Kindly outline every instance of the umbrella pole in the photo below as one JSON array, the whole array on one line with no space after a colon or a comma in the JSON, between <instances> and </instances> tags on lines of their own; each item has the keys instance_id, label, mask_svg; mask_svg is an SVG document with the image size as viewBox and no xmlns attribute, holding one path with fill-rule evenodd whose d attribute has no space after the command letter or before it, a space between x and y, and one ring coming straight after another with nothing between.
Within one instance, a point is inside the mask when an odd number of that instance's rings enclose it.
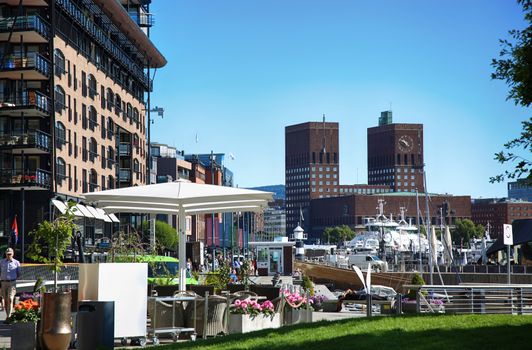
<instances>
[{"instance_id":1,"label":"umbrella pole","mask_svg":"<svg viewBox=\"0 0 532 350\"><path fill-rule=\"evenodd\" d=\"M178 221L179 243L179 291L186 291L186 236L185 209L180 205L178 215Z\"/></svg>"}]
</instances>

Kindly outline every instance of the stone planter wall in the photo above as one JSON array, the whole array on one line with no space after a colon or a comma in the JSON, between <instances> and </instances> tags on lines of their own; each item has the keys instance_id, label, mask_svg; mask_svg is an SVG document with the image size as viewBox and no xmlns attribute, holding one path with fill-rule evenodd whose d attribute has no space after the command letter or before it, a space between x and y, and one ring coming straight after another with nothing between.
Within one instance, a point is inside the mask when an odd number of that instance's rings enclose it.
<instances>
[{"instance_id":1,"label":"stone planter wall","mask_svg":"<svg viewBox=\"0 0 532 350\"><path fill-rule=\"evenodd\" d=\"M284 310L283 321L283 325L290 325L304 323L308 323L312 322L312 318L313 312L312 310L300 309L292 309L287 306Z\"/></svg>"},{"instance_id":2,"label":"stone planter wall","mask_svg":"<svg viewBox=\"0 0 532 350\"><path fill-rule=\"evenodd\" d=\"M273 318L267 316L259 315L252 319L251 320L250 315L234 314L229 314L228 321L228 333L231 334L246 333L263 329L280 328L280 314L276 313Z\"/></svg>"}]
</instances>

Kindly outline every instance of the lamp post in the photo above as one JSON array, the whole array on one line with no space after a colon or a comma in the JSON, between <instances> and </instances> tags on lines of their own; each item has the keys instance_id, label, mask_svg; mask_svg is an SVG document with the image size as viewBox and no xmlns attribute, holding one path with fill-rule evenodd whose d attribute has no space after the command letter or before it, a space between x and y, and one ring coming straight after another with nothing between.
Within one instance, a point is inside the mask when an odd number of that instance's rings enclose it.
<instances>
[{"instance_id":1,"label":"lamp post","mask_svg":"<svg viewBox=\"0 0 532 350\"><path fill-rule=\"evenodd\" d=\"M212 271L216 270L215 269L215 262L216 256L215 241L214 212L211 215L211 224L212 230L211 234L212 244ZM215 157L212 150L211 151L210 159L211 165L211 182L213 186L215 184L214 180L215 172L214 166L215 168Z\"/></svg>"},{"instance_id":2,"label":"lamp post","mask_svg":"<svg viewBox=\"0 0 532 350\"><path fill-rule=\"evenodd\" d=\"M157 106L152 109L151 110L148 105L148 127L147 134L148 132L147 141L147 172L146 177L148 185L149 184L151 184L151 161L152 163L151 154L151 127L150 127L153 122L150 115L151 112L156 112L159 117L163 118L164 116L164 109L160 107L157 107Z\"/></svg>"}]
</instances>

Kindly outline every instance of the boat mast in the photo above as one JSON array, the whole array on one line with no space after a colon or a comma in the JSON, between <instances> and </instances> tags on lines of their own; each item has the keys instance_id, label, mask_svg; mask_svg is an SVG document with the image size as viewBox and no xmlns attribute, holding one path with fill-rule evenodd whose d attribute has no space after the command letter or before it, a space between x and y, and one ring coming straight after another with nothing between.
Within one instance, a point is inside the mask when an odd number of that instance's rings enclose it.
<instances>
[{"instance_id":1,"label":"boat mast","mask_svg":"<svg viewBox=\"0 0 532 350\"><path fill-rule=\"evenodd\" d=\"M425 192L425 196L426 218L426 229L427 237L430 237L429 241L428 239L429 245L429 266L430 280L430 284L433 285L433 263L434 265L433 258L432 246L431 242L433 238L430 229L431 229L430 224L431 224L429 206L428 194L426 180L426 173L424 169L423 171L423 177Z\"/></svg>"},{"instance_id":2,"label":"boat mast","mask_svg":"<svg viewBox=\"0 0 532 350\"><path fill-rule=\"evenodd\" d=\"M421 226L420 219L419 199L419 195L417 187L416 190L416 207L417 219L418 237L418 241L419 245L418 249L419 267L419 271L422 275L423 271L422 260L422 256L421 247L422 247L421 243L421 239L420 224Z\"/></svg>"}]
</instances>

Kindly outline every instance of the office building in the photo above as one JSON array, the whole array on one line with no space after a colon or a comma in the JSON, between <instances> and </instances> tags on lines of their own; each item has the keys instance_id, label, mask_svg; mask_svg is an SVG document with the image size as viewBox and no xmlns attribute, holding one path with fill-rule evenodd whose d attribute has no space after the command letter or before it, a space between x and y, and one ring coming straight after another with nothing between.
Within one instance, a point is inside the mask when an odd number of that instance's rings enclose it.
<instances>
[{"instance_id":1,"label":"office building","mask_svg":"<svg viewBox=\"0 0 532 350\"><path fill-rule=\"evenodd\" d=\"M335 122L325 122L325 117L323 122L309 122L285 127L285 175L286 197L286 233L290 234L298 224L305 229L309 227L308 223L310 218L309 213L311 199L332 197L338 195L339 191L339 124Z\"/></svg>"},{"instance_id":2,"label":"office building","mask_svg":"<svg viewBox=\"0 0 532 350\"><path fill-rule=\"evenodd\" d=\"M503 228L503 224L511 224L515 220L532 218L532 202L505 198L500 199L494 198L486 198L484 199L474 199L471 205L472 221L476 224L480 224L487 228L488 223L490 226L490 233L492 238L502 237Z\"/></svg>"},{"instance_id":3,"label":"office building","mask_svg":"<svg viewBox=\"0 0 532 350\"><path fill-rule=\"evenodd\" d=\"M526 179L519 179L515 181L508 183L508 198L515 199L519 199L527 201L532 201L532 180Z\"/></svg>"},{"instance_id":4,"label":"office building","mask_svg":"<svg viewBox=\"0 0 532 350\"><path fill-rule=\"evenodd\" d=\"M424 160L423 145L423 124L415 124L393 123L391 111L381 112L379 120L379 126L368 128L367 132L368 172L368 184L373 185L381 185L388 186L393 192L415 192L416 188L420 192L424 192L423 171Z\"/></svg>"}]
</instances>

